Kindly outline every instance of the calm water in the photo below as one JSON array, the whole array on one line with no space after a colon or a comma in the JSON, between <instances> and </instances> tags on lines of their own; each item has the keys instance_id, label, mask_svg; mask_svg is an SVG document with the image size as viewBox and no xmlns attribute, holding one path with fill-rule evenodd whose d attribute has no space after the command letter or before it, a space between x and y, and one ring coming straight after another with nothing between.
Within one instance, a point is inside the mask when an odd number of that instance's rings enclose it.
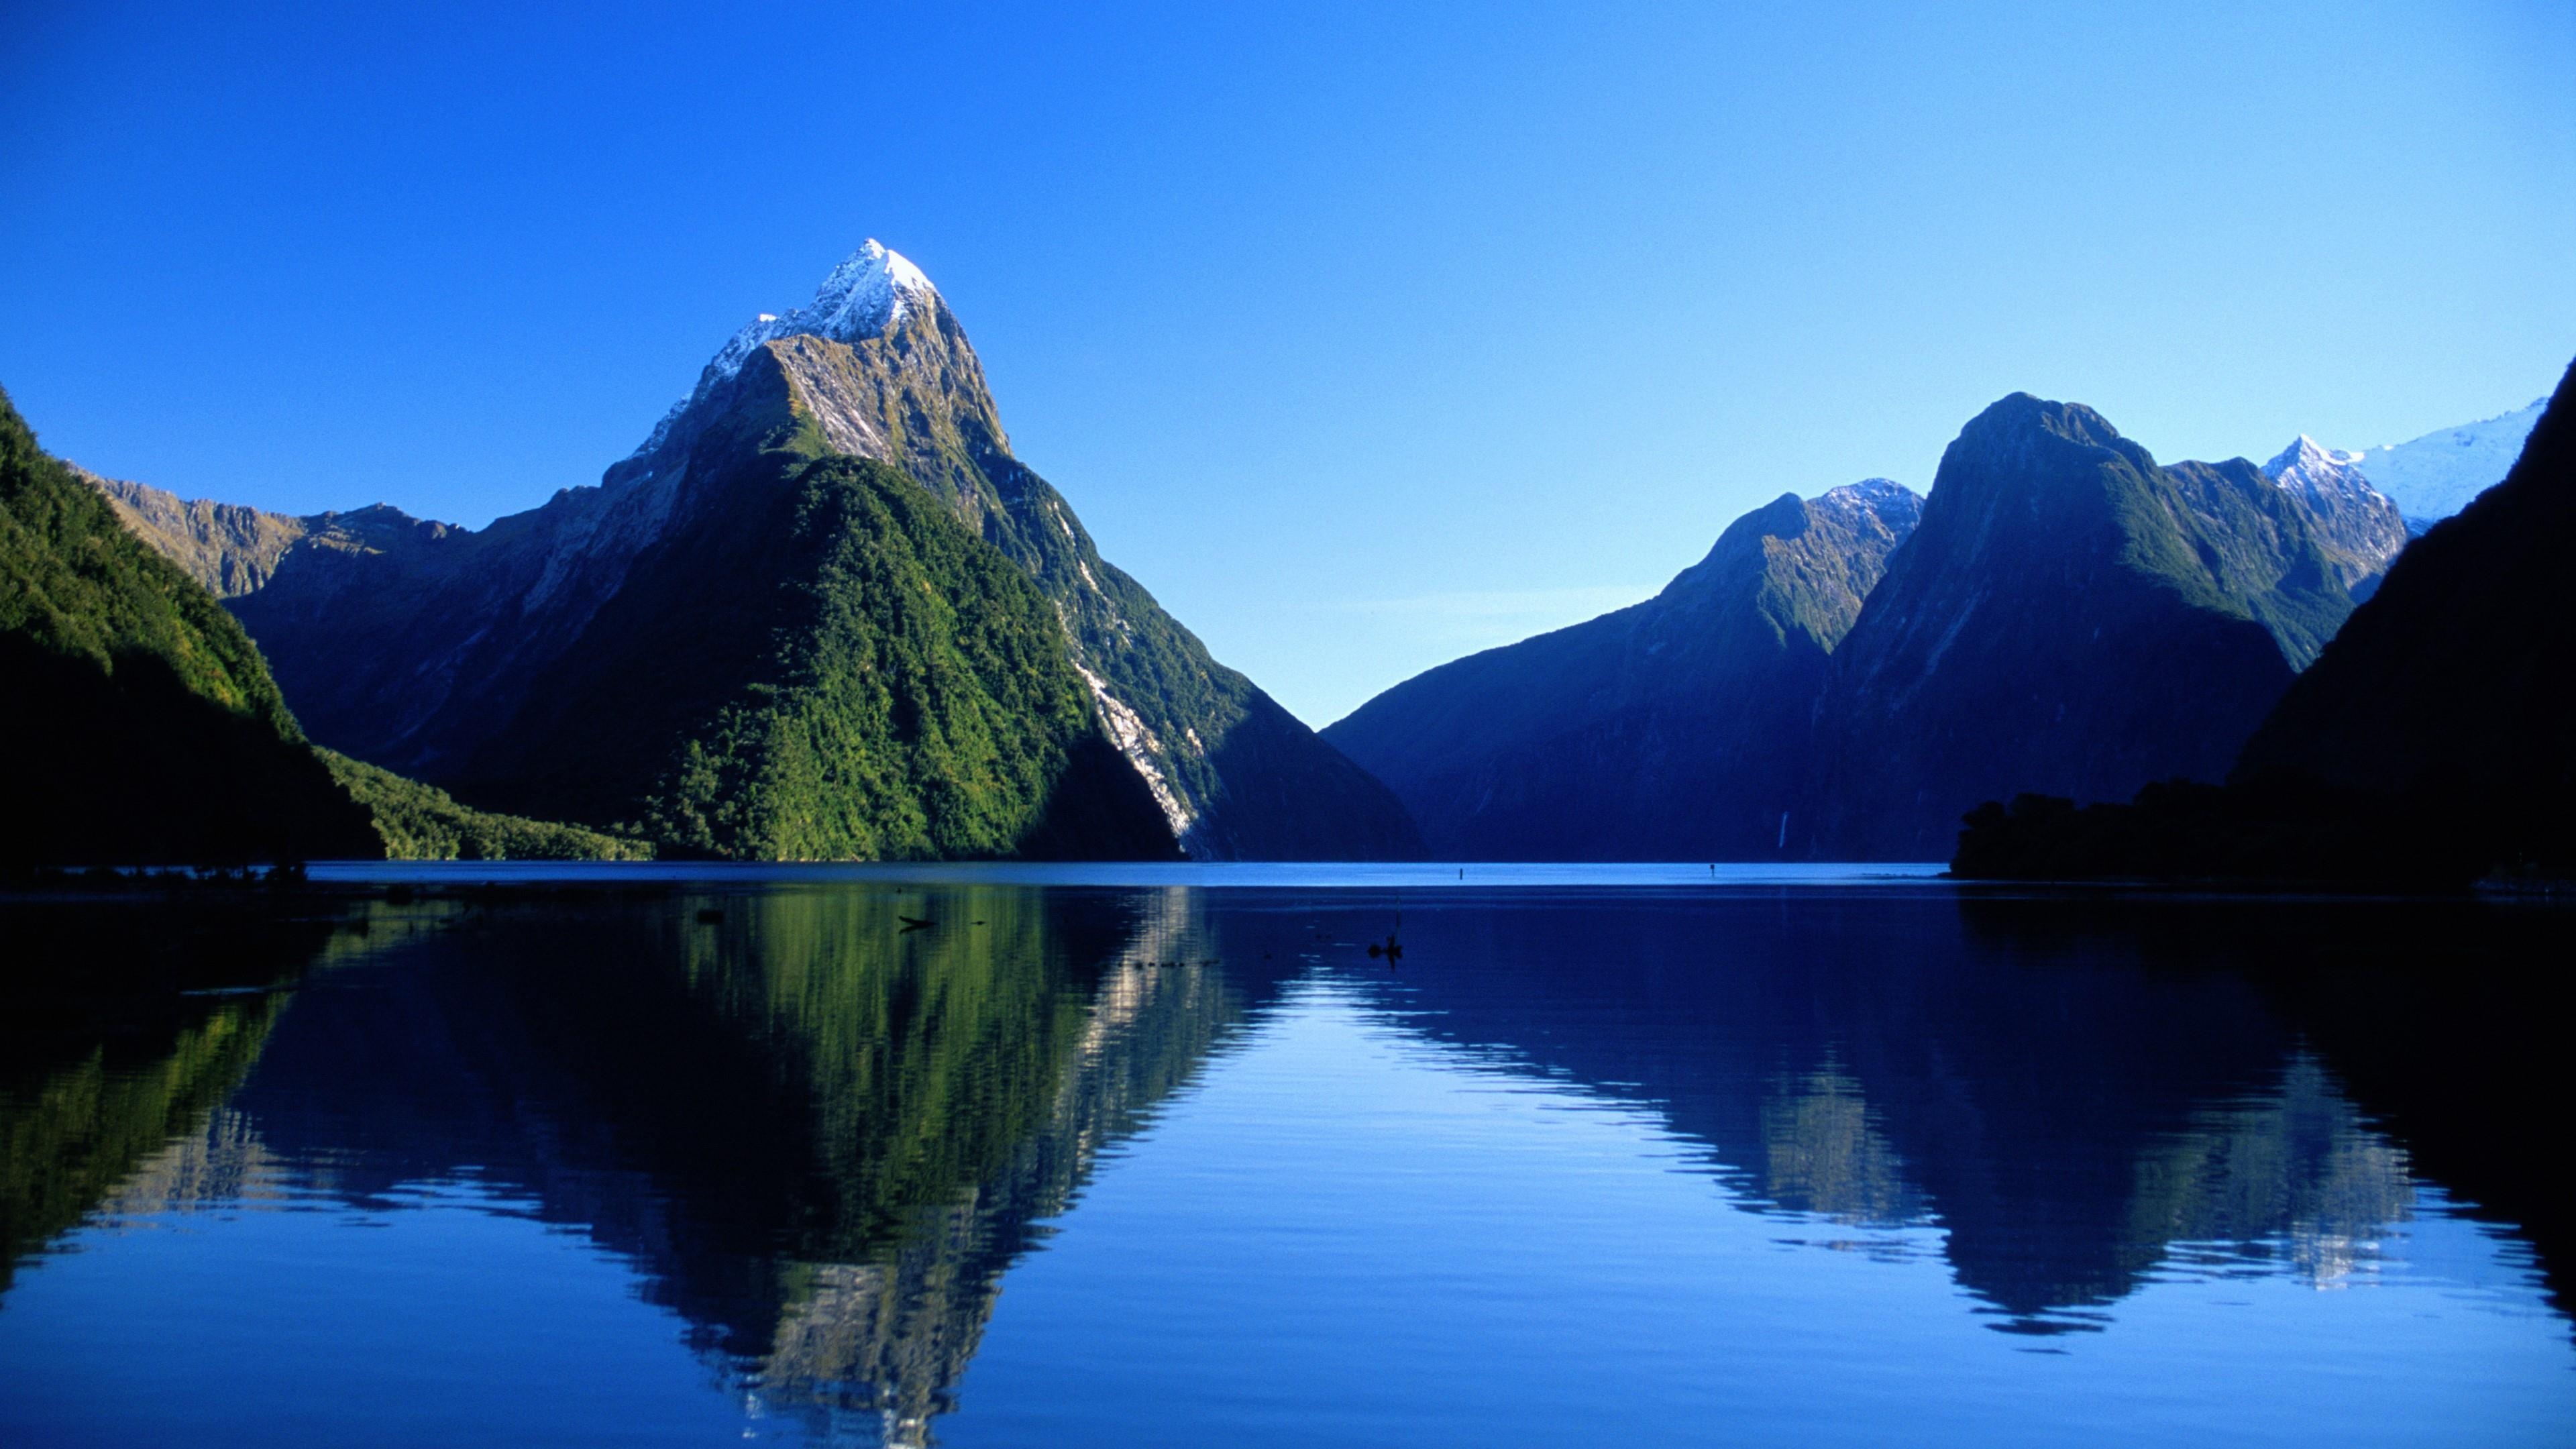
<instances>
[{"instance_id":1,"label":"calm water","mask_svg":"<svg viewBox=\"0 0 2576 1449\"><path fill-rule=\"evenodd\" d=\"M626 873L631 891L335 902L319 907L14 905L0 1053L0 1444L708 1444L750 1441L983 1444L2559 1444L2576 1443L2576 1352L2564 1306L2562 974L2576 916L2506 905L1969 895L1927 882L1563 871L1509 880L1477 869L1343 875L1313 868L1089 877L1049 870Z\"/></svg>"}]
</instances>

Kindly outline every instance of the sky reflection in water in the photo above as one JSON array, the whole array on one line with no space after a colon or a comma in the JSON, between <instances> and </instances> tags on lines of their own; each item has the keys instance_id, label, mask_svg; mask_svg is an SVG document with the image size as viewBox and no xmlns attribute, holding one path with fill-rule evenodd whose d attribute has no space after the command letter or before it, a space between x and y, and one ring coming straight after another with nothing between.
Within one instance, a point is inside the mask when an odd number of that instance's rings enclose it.
<instances>
[{"instance_id":1,"label":"sky reflection in water","mask_svg":"<svg viewBox=\"0 0 2576 1449\"><path fill-rule=\"evenodd\" d=\"M16 1443L709 1442L756 1438L955 1443L2059 1442L2565 1442L2576 1429L2576 1355L2543 1262L2561 1243L2538 1182L2559 1127L2528 985L2567 932L2557 914L2459 905L1966 897L1928 886L1246 889L1003 883L941 877L725 882L636 897L363 905L347 924L20 906L9 922L38 965L7 1037L5 1234L18 1268L0 1293L0 1440ZM1393 971L1364 953L1399 923L1407 955ZM129 992L65 989L79 968L126 978Z\"/></svg>"}]
</instances>

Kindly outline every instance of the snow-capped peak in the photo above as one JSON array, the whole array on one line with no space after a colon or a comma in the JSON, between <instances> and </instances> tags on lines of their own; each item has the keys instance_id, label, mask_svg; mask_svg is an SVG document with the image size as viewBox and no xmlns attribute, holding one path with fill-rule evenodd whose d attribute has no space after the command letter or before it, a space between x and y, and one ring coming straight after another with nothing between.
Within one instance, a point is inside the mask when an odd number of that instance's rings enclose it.
<instances>
[{"instance_id":1,"label":"snow-capped peak","mask_svg":"<svg viewBox=\"0 0 2576 1449\"><path fill-rule=\"evenodd\" d=\"M720 383L733 377L753 352L773 339L806 334L850 344L882 335L900 321L912 307L937 296L936 288L916 265L871 238L833 270L807 305L781 314L762 313L734 335L705 368L695 389L671 409L637 453L650 453L662 444L674 422Z\"/></svg>"},{"instance_id":2,"label":"snow-capped peak","mask_svg":"<svg viewBox=\"0 0 2576 1449\"><path fill-rule=\"evenodd\" d=\"M849 344L880 335L900 320L914 301L937 294L927 277L910 261L872 239L833 269L808 305L782 314L762 314L736 334L711 362L697 390L702 394L716 382L732 376L753 351L770 340L795 335L813 335Z\"/></svg>"},{"instance_id":3,"label":"snow-capped peak","mask_svg":"<svg viewBox=\"0 0 2576 1449\"><path fill-rule=\"evenodd\" d=\"M2416 532L2460 510L2479 493L2501 480L2510 469L2548 400L2545 396L2519 411L2432 433L2405 442L2355 452L2328 449L2304 435L2264 466L2264 472L2287 488L2315 494L2320 487L2340 490L2351 479L2393 501Z\"/></svg>"},{"instance_id":4,"label":"snow-capped peak","mask_svg":"<svg viewBox=\"0 0 2576 1449\"><path fill-rule=\"evenodd\" d=\"M2374 503L2384 508L2372 483L2360 468L2361 454L2324 447L2308 435L2301 434L2286 448L2263 466L2263 472L2284 490L2299 494L2312 504L2330 509L2354 502Z\"/></svg>"},{"instance_id":5,"label":"snow-capped peak","mask_svg":"<svg viewBox=\"0 0 2576 1449\"><path fill-rule=\"evenodd\" d=\"M2348 467L2361 461L2361 454L2324 447L2310 436L2302 433L2290 445L2263 466L2264 473L2276 481L2282 481L2295 470L2313 471L2325 467Z\"/></svg>"}]
</instances>

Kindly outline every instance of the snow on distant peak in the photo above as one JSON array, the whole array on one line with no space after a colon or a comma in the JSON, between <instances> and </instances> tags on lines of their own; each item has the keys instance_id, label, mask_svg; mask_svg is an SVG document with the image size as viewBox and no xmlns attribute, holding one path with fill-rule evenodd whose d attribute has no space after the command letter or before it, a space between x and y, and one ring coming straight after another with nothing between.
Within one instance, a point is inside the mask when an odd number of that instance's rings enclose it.
<instances>
[{"instance_id":1,"label":"snow on distant peak","mask_svg":"<svg viewBox=\"0 0 2576 1449\"><path fill-rule=\"evenodd\" d=\"M2347 467L2360 462L2361 454L2326 447L2304 432L2290 445L2263 466L2263 472L2278 482L2297 471Z\"/></svg>"},{"instance_id":2,"label":"snow on distant peak","mask_svg":"<svg viewBox=\"0 0 2576 1449\"><path fill-rule=\"evenodd\" d=\"M848 344L883 335L922 300L937 297L936 289L918 266L871 238L832 271L807 305L781 314L762 313L734 335L705 368L695 389L671 409L637 453L640 457L662 445L675 421L719 384L733 377L752 353L772 340L806 334Z\"/></svg>"},{"instance_id":3,"label":"snow on distant peak","mask_svg":"<svg viewBox=\"0 0 2576 1449\"><path fill-rule=\"evenodd\" d=\"M2423 525L2457 513L2479 494L2503 479L2520 455L2525 442L2547 404L2546 396L2515 412L2427 434L2405 442L2368 449L2358 456L2358 466L2373 485L2396 501L2409 520Z\"/></svg>"},{"instance_id":4,"label":"snow on distant peak","mask_svg":"<svg viewBox=\"0 0 2576 1449\"><path fill-rule=\"evenodd\" d=\"M1857 526L1863 515L1875 518L1879 524L1901 538L1912 531L1920 519L1924 501L1921 495L1890 479L1877 476L1827 490L1806 502L1812 517L1817 509L1840 519L1846 526Z\"/></svg>"},{"instance_id":5,"label":"snow on distant peak","mask_svg":"<svg viewBox=\"0 0 2576 1449\"><path fill-rule=\"evenodd\" d=\"M2262 471L2284 490L2304 496L2311 503L2327 507L2380 496L2358 465L2361 454L2324 447L2307 434L2301 434L2286 448L2264 465Z\"/></svg>"},{"instance_id":6,"label":"snow on distant peak","mask_svg":"<svg viewBox=\"0 0 2576 1449\"><path fill-rule=\"evenodd\" d=\"M2459 427L2444 429L2401 443L2356 451L2328 449L2305 434L2264 466L2264 472L2286 487L2311 493L2343 490L2352 479L2392 500L2415 531L2459 511L2509 471L2548 401L2545 397L2523 409Z\"/></svg>"}]
</instances>

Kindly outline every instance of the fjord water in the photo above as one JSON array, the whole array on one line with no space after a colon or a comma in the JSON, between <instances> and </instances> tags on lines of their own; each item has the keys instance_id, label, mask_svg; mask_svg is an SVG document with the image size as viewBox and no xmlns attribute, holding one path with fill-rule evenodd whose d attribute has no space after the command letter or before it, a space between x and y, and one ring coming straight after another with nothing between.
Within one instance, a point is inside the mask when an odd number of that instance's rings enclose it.
<instances>
[{"instance_id":1,"label":"fjord water","mask_svg":"<svg viewBox=\"0 0 2576 1449\"><path fill-rule=\"evenodd\" d=\"M2560 910L2474 902L2238 901L2000 893L1827 873L1760 884L1680 870L1528 873L1515 884L1312 868L1116 876L1023 869L627 873L546 893L444 890L306 909L210 903L13 906L13 1010L0 1017L0 1443L33 1444L1086 1443L2565 1443L2576 1437L2576 1365L2548 1178L2563 1133L2553 972L2572 932Z\"/></svg>"}]
</instances>

